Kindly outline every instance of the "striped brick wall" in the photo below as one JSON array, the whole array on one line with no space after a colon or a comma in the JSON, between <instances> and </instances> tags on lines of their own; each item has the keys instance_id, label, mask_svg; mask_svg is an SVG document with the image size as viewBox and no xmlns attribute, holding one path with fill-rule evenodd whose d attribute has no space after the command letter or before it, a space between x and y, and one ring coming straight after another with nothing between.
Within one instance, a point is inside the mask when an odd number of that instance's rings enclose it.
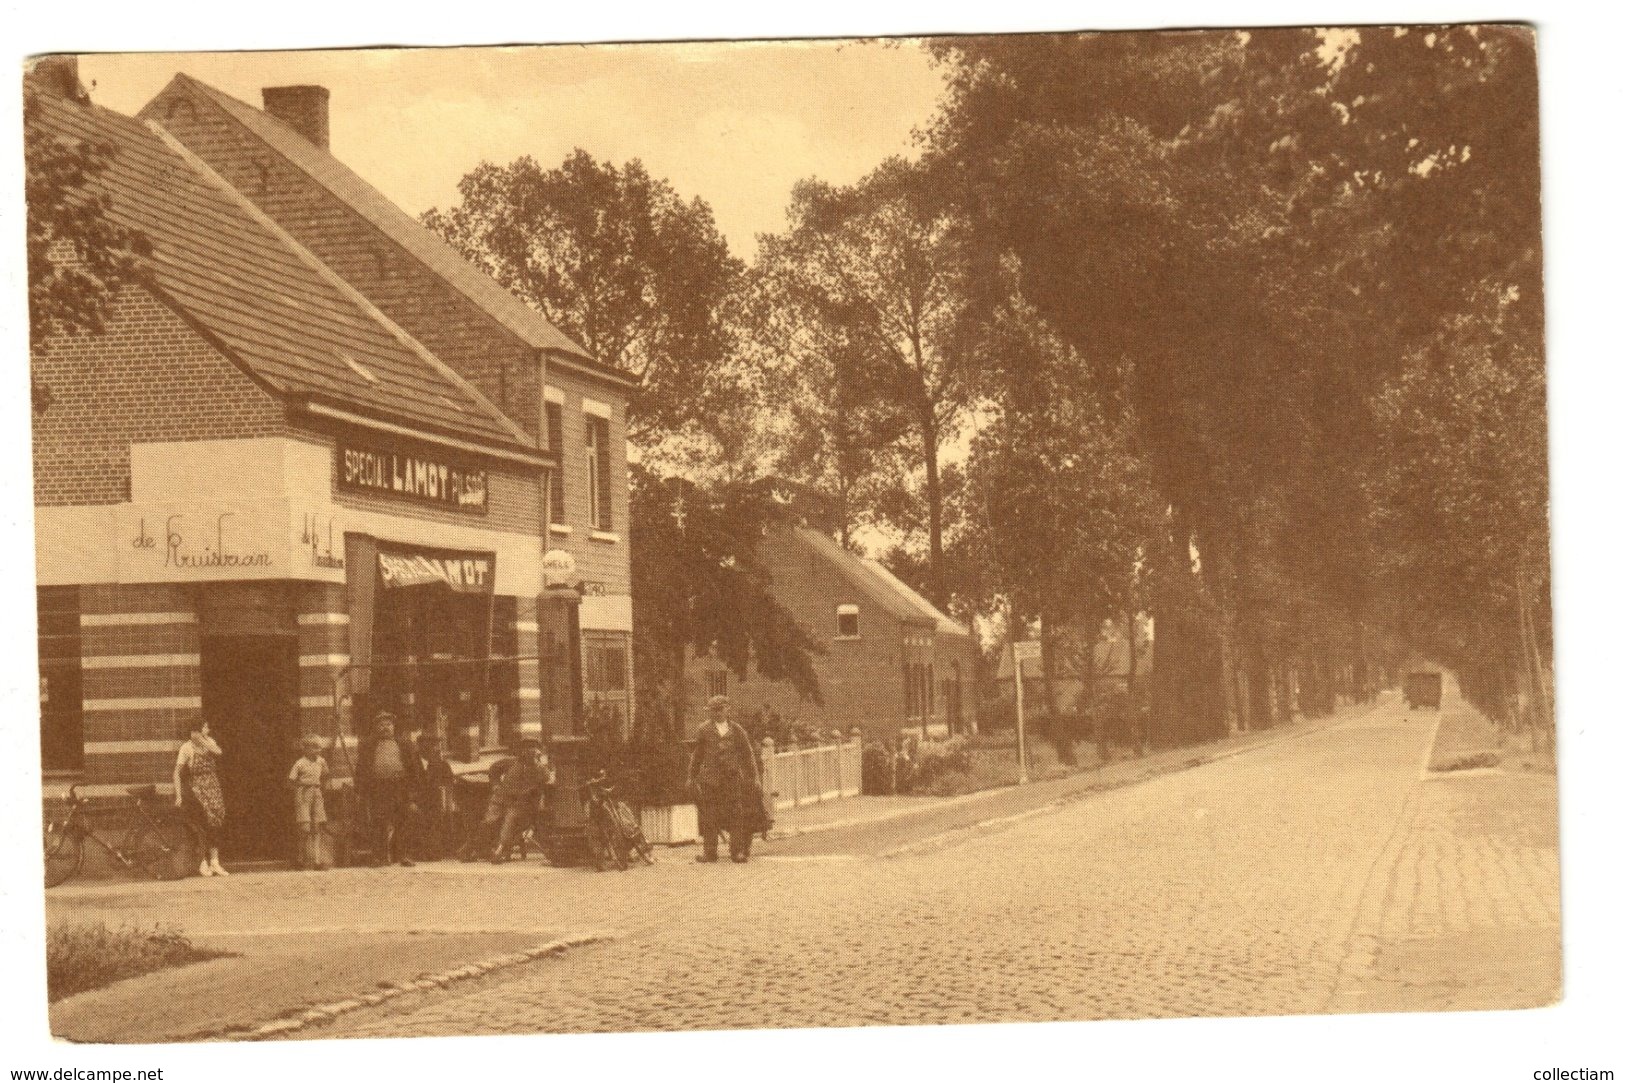
<instances>
[{"instance_id":1,"label":"striped brick wall","mask_svg":"<svg viewBox=\"0 0 1625 1083\"><path fill-rule=\"evenodd\" d=\"M188 730L201 716L198 620L194 590L183 585L88 585L81 588L82 693L85 752L82 792L92 796L119 793L127 785L170 782L177 750Z\"/></svg>"},{"instance_id":2,"label":"striped brick wall","mask_svg":"<svg viewBox=\"0 0 1625 1083\"><path fill-rule=\"evenodd\" d=\"M296 594L299 677L300 717L302 733L315 733L330 740L335 736L334 681L350 663L350 619L345 585L301 581L293 586ZM351 757L329 752L328 760L337 775L348 775ZM345 687L341 682L340 695Z\"/></svg>"}]
</instances>

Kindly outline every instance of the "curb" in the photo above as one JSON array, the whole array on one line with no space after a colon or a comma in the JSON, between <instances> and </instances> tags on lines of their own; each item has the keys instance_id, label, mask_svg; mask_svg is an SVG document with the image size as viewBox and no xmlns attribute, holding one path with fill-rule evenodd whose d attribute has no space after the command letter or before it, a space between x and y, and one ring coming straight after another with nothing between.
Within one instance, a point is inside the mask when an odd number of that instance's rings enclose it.
<instances>
[{"instance_id":1,"label":"curb","mask_svg":"<svg viewBox=\"0 0 1625 1083\"><path fill-rule=\"evenodd\" d=\"M534 947L453 968L434 975L393 982L377 990L335 1002L298 1010L291 1014L255 1026L237 1027L180 1040L225 1039L252 1041L285 1037L308 1027L326 1023L346 1014L383 1003L409 993L430 991L547 956L558 955L571 949L612 939L607 933L588 933L553 940Z\"/></svg>"},{"instance_id":2,"label":"curb","mask_svg":"<svg viewBox=\"0 0 1625 1083\"><path fill-rule=\"evenodd\" d=\"M1189 756L1116 779L1098 778L1103 769L1113 764L1143 762L1136 760L1121 760L1065 775L1034 781L1040 784L1097 776L1077 791L1060 797L1034 809L990 819L951 830L972 830L1054 809L1084 798L1174 772L1198 768L1285 741L1302 738L1349 718L1333 716L1325 719L1307 720L1296 728L1279 726L1260 732L1272 735L1231 748L1203 752L1204 745L1188 746ZM903 809L873 817L854 817L782 832L773 831L765 838L766 842L783 841L834 830L879 824L956 807L1010 792L1017 784L1009 783L939 800L939 804ZM878 856L887 857L910 851L921 844L917 843Z\"/></svg>"}]
</instances>

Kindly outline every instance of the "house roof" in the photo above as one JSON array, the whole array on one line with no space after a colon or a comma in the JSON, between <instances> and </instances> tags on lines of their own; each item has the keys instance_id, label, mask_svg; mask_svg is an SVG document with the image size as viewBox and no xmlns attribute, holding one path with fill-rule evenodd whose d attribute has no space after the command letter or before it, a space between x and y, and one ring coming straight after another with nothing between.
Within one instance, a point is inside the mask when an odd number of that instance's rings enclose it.
<instances>
[{"instance_id":1,"label":"house roof","mask_svg":"<svg viewBox=\"0 0 1625 1083\"><path fill-rule=\"evenodd\" d=\"M864 563L906 599L921 614L935 623L939 633L969 637L971 633L966 627L948 617L877 561L865 558Z\"/></svg>"},{"instance_id":2,"label":"house roof","mask_svg":"<svg viewBox=\"0 0 1625 1083\"><path fill-rule=\"evenodd\" d=\"M115 152L107 169L92 182L107 195L109 217L144 234L153 244L143 268L145 282L215 346L271 391L294 400L342 406L358 415L402 423L412 431L535 450L528 437L475 390L384 317L160 129L100 107L37 94L40 124L60 140L110 143Z\"/></svg>"},{"instance_id":3,"label":"house roof","mask_svg":"<svg viewBox=\"0 0 1625 1083\"><path fill-rule=\"evenodd\" d=\"M600 375L628 383L635 382L630 375L597 360L540 314L467 260L440 237L412 217L338 159L268 113L180 72L169 85L184 90L192 100L213 106L231 118L256 139L316 182L529 346L562 355Z\"/></svg>"},{"instance_id":4,"label":"house roof","mask_svg":"<svg viewBox=\"0 0 1625 1083\"><path fill-rule=\"evenodd\" d=\"M796 526L788 528L788 532L796 541L812 550L822 560L836 569L857 592L896 619L919 625L931 625L944 634L969 635L964 629L941 614L926 601L878 564L847 551L828 535L812 528Z\"/></svg>"}]
</instances>

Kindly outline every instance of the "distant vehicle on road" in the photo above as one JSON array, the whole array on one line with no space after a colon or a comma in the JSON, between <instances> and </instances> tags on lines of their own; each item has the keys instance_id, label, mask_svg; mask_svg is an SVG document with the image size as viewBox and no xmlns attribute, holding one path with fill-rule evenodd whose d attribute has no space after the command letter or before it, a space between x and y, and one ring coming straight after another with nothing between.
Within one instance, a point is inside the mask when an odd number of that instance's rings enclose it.
<instances>
[{"instance_id":1,"label":"distant vehicle on road","mask_svg":"<svg viewBox=\"0 0 1625 1083\"><path fill-rule=\"evenodd\" d=\"M1404 681L1404 697L1408 707L1424 707L1437 709L1441 706L1442 690L1442 674L1435 671L1414 671L1406 674Z\"/></svg>"}]
</instances>

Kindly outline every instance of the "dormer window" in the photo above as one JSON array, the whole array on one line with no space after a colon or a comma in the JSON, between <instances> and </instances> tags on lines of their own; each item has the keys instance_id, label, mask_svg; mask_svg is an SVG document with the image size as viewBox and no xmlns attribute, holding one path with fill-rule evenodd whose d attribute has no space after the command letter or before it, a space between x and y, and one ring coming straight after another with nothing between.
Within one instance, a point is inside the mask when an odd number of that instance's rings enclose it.
<instances>
[{"instance_id":1,"label":"dormer window","mask_svg":"<svg viewBox=\"0 0 1625 1083\"><path fill-rule=\"evenodd\" d=\"M836 616L837 621L836 638L841 639L854 639L859 637L859 606L852 604L842 604L837 607Z\"/></svg>"}]
</instances>

